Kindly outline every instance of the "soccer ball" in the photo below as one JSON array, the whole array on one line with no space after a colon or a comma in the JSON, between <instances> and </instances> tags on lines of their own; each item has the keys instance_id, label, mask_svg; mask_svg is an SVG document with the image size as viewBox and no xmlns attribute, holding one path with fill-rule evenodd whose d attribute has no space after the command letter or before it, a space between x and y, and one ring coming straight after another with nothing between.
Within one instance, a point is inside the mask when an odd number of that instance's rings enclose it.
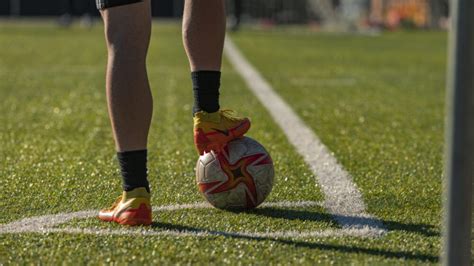
<instances>
[{"instance_id":1,"label":"soccer ball","mask_svg":"<svg viewBox=\"0 0 474 266\"><path fill-rule=\"evenodd\" d=\"M263 202L272 190L274 177L274 169L272 160L269 154L261 144L254 140L248 137L244 137L231 141L219 154L212 151L199 157L196 168L196 179L198 187L201 193L211 205L217 208L224 209L249 209L254 208Z\"/></svg>"}]
</instances>

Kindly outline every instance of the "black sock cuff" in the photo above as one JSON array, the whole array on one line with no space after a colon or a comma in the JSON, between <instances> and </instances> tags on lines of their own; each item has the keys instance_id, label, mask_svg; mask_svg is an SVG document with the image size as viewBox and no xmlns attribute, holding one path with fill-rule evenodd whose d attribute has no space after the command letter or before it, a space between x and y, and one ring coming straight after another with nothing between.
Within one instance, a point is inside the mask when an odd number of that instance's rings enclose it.
<instances>
[{"instance_id":1,"label":"black sock cuff","mask_svg":"<svg viewBox=\"0 0 474 266\"><path fill-rule=\"evenodd\" d=\"M219 92L221 75L221 71L196 71L191 73L191 77L193 86L194 94L194 101L193 114L200 111L205 111L209 113L215 112L219 110Z\"/></svg>"},{"instance_id":2,"label":"black sock cuff","mask_svg":"<svg viewBox=\"0 0 474 266\"><path fill-rule=\"evenodd\" d=\"M145 150L135 150L131 151L117 152L117 156L119 159L119 161L122 157L122 159L129 158L136 158L140 157L144 155L146 160L147 153L147 149L143 149Z\"/></svg>"},{"instance_id":3,"label":"black sock cuff","mask_svg":"<svg viewBox=\"0 0 474 266\"><path fill-rule=\"evenodd\" d=\"M130 191L136 188L141 187L145 187L150 192L149 185L147 178L147 149L143 150L137 150L133 151L117 152L117 157L120 165L121 173L123 181L123 191Z\"/></svg>"},{"instance_id":4,"label":"black sock cuff","mask_svg":"<svg viewBox=\"0 0 474 266\"><path fill-rule=\"evenodd\" d=\"M220 86L221 72L219 71L210 71L204 70L206 71L197 71L191 72L191 77L193 85L193 88L204 88L209 90L213 90L213 89L217 90Z\"/></svg>"}]
</instances>

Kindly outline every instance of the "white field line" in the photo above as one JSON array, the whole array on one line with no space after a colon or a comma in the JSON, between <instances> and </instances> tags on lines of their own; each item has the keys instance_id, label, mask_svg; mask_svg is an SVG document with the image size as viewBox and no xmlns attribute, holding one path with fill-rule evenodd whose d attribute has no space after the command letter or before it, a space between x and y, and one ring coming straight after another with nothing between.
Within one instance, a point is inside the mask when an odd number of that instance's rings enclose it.
<instances>
[{"instance_id":1,"label":"white field line","mask_svg":"<svg viewBox=\"0 0 474 266\"><path fill-rule=\"evenodd\" d=\"M378 232L378 235L384 234L386 230L380 220L374 218L366 212L366 208L359 190L353 181L349 173L338 163L336 159L315 134L298 116L286 102L275 92L271 86L251 64L244 57L229 37L227 37L224 51L227 57L235 69L243 78L246 84L265 107L285 134L288 139L309 166L321 187L325 196L324 205L328 212L333 215L337 222L341 225L343 229L368 228L369 230Z\"/></svg>"},{"instance_id":2,"label":"white field line","mask_svg":"<svg viewBox=\"0 0 474 266\"><path fill-rule=\"evenodd\" d=\"M57 226L68 222L75 219L82 219L96 217L99 212L96 210L63 213L52 215L47 215L27 218L7 224L0 225L0 234L35 233L61 233L82 234L105 235L144 235L148 236L203 237L220 236L242 238L289 238L293 239L304 238L339 237L347 236L362 237L378 236L378 232L365 228L330 229L315 231L278 231L256 232L237 232L215 231L196 228L183 230L165 230L145 228L129 228L125 227L120 229L82 228L64 227L66 228L57 228ZM271 202L262 204L262 207L292 208L311 207L315 207L323 205L319 202L309 201L292 202L284 201L282 202ZM186 209L205 209L213 207L206 203L192 203L188 204L159 206L152 209L157 212L185 210Z\"/></svg>"},{"instance_id":3,"label":"white field line","mask_svg":"<svg viewBox=\"0 0 474 266\"><path fill-rule=\"evenodd\" d=\"M0 224L0 234L5 233L45 232L52 232L64 230L63 228L53 228L59 225L66 223L74 219L82 219L96 217L98 213L98 210L90 210L88 211L82 211L70 213L63 213L26 218L6 224ZM210 204L203 202L199 202L197 203L179 204L160 206L152 208L154 212L175 211L189 209L208 209L213 208ZM310 207L322 206L323 203L311 201L299 201L297 202L283 201L281 202L271 202L263 203L261 207L293 208ZM98 229L84 229L85 231L89 230L91 232ZM75 231L70 228L65 231Z\"/></svg>"}]
</instances>

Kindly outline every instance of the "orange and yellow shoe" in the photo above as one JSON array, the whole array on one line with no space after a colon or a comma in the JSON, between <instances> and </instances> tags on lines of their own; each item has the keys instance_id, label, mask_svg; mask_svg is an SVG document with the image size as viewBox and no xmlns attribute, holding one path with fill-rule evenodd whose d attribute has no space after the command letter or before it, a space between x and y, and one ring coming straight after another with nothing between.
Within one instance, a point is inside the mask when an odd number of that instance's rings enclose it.
<instances>
[{"instance_id":1,"label":"orange and yellow shoe","mask_svg":"<svg viewBox=\"0 0 474 266\"><path fill-rule=\"evenodd\" d=\"M194 140L197 151L201 155L205 152L209 152L212 150L218 153L231 140L242 137L250 128L251 124L249 119L235 116L233 111L229 110L222 110L212 113L208 113L203 111L197 112L194 116Z\"/></svg>"},{"instance_id":2,"label":"orange and yellow shoe","mask_svg":"<svg viewBox=\"0 0 474 266\"><path fill-rule=\"evenodd\" d=\"M136 188L130 191L124 191L122 196L120 196L112 206L112 207L108 209L104 209L99 212L98 218L104 221L111 222L115 222L124 225L134 226L139 225L150 225L152 222L152 209L150 203L150 194L145 188L139 187L141 188Z\"/></svg>"}]
</instances>

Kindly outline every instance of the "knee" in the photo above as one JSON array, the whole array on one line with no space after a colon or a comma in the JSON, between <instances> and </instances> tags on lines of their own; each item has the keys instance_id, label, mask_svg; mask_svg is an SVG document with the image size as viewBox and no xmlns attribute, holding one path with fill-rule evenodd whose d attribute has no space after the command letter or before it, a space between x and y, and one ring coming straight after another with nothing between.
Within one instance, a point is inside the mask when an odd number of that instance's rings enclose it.
<instances>
[{"instance_id":1,"label":"knee","mask_svg":"<svg viewBox=\"0 0 474 266\"><path fill-rule=\"evenodd\" d=\"M116 25L112 25L106 28L106 32L107 46L109 55L117 59L124 60L145 60L149 43L149 33L143 32L144 29L132 29L126 26L121 23L116 23Z\"/></svg>"},{"instance_id":2,"label":"knee","mask_svg":"<svg viewBox=\"0 0 474 266\"><path fill-rule=\"evenodd\" d=\"M151 18L144 14L148 14L147 9L138 4L139 5L131 5L126 7L106 10L103 13L105 28L105 33L108 51L110 56L118 57L120 59L145 59L150 39L151 29Z\"/></svg>"}]
</instances>

